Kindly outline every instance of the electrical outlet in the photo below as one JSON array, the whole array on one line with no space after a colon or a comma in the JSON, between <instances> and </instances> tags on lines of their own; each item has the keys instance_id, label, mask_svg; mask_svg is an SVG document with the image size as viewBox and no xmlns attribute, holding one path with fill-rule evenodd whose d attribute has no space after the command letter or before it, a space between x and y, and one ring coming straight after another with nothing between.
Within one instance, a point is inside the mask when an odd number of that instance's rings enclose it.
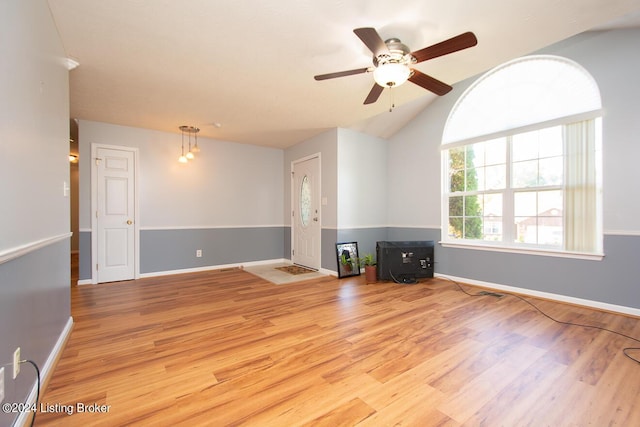
<instances>
[{"instance_id":1,"label":"electrical outlet","mask_svg":"<svg viewBox=\"0 0 640 427\"><path fill-rule=\"evenodd\" d=\"M196 257L198 257L198 258L202 257L202 251L203 250L200 249L196 250Z\"/></svg>"},{"instance_id":2,"label":"electrical outlet","mask_svg":"<svg viewBox=\"0 0 640 427\"><path fill-rule=\"evenodd\" d=\"M20 371L20 347L16 348L16 349L13 354L13 379L15 379L19 373Z\"/></svg>"},{"instance_id":3,"label":"electrical outlet","mask_svg":"<svg viewBox=\"0 0 640 427\"><path fill-rule=\"evenodd\" d=\"M4 401L4 367L1 367L0 370L0 402Z\"/></svg>"}]
</instances>

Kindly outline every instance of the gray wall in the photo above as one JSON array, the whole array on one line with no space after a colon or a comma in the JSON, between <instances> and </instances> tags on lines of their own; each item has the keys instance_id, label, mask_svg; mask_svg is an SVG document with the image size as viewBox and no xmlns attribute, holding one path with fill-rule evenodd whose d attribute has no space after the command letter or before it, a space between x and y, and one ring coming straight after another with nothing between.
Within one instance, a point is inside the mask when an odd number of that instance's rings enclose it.
<instances>
[{"instance_id":1,"label":"gray wall","mask_svg":"<svg viewBox=\"0 0 640 427\"><path fill-rule=\"evenodd\" d=\"M603 119L604 229L604 260L598 261L443 247L436 247L436 272L459 277L501 285L589 300L595 302L640 309L640 289L637 285L640 269L636 254L640 245L640 222L637 218L640 207L634 180L629 178L629 172L635 170L640 151L637 136L640 132L640 107L637 101L640 97L640 86L632 83L640 73L640 59L637 48L640 30L634 29L582 34L545 49L542 53L565 56L581 64L596 80L600 88L605 115ZM449 113L455 102L477 77L457 84L449 95L438 99L389 141L389 188L397 189L389 194L389 222L404 235L404 230L429 229L428 235L439 235L441 211L441 179L440 148L442 132ZM419 183L423 191L418 198L413 187L401 186L407 182Z\"/></svg>"},{"instance_id":2,"label":"gray wall","mask_svg":"<svg viewBox=\"0 0 640 427\"><path fill-rule=\"evenodd\" d=\"M211 266L224 265L283 258L284 246L284 227L259 227L257 228L167 230L147 230L141 232L140 263L140 274L163 272L175 270L199 268ZM194 255L198 249L202 250L202 257L198 258Z\"/></svg>"},{"instance_id":3,"label":"gray wall","mask_svg":"<svg viewBox=\"0 0 640 427\"><path fill-rule=\"evenodd\" d=\"M4 58L0 71L0 92L3 98L0 116L0 266L0 365L5 366L5 402L25 402L36 381L35 371L28 365L23 365L16 380L12 379L11 368L12 354L17 347L21 347L21 358L34 360L43 369L70 318L70 255L70 199L62 190L70 181L68 156L69 144L69 100L68 71L63 64L65 55L46 1L3 0L0 4L0 50ZM12 425L17 414L0 412L0 425Z\"/></svg>"}]
</instances>

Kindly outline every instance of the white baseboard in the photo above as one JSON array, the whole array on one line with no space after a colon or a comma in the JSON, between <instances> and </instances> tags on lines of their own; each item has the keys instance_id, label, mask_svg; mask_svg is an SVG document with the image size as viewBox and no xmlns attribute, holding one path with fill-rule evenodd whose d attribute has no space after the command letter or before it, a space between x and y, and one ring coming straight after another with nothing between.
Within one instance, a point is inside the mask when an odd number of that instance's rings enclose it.
<instances>
[{"instance_id":1,"label":"white baseboard","mask_svg":"<svg viewBox=\"0 0 640 427\"><path fill-rule=\"evenodd\" d=\"M234 268L240 268L270 264L277 263L291 263L291 260L283 258L278 259L274 259L258 261L208 266L193 268L161 271L148 273L140 273L139 278L158 277L168 275L189 273ZM92 279L83 279L77 281L77 285L89 285L93 284ZM318 271L324 274L336 276L338 272L322 268Z\"/></svg>"},{"instance_id":2,"label":"white baseboard","mask_svg":"<svg viewBox=\"0 0 640 427\"><path fill-rule=\"evenodd\" d=\"M214 265L192 268L158 271L157 272L143 273L139 274L139 278L157 277L169 275L190 273L233 268L238 268L242 269L246 266L252 266L283 262L289 262L291 261L280 257L280 259L275 259L269 260L238 263L219 265ZM77 285L89 285L94 284L92 279L83 279L77 281Z\"/></svg>"},{"instance_id":3,"label":"white baseboard","mask_svg":"<svg viewBox=\"0 0 640 427\"><path fill-rule=\"evenodd\" d=\"M435 273L434 276L450 279L454 281L496 290L546 299L586 307L638 317L640 317L640 309L601 302L562 295L522 288L475 280L471 279Z\"/></svg>"},{"instance_id":4,"label":"white baseboard","mask_svg":"<svg viewBox=\"0 0 640 427\"><path fill-rule=\"evenodd\" d=\"M240 268L270 264L277 263L291 263L291 260L283 258L278 259L274 259L258 261L208 266L193 268L161 271L148 273L141 273L139 278L158 277L168 275L189 273L234 268ZM336 276L338 272L322 268L318 271L323 274ZM88 285L92 284L92 280L90 279L77 280L77 285Z\"/></svg>"},{"instance_id":5,"label":"white baseboard","mask_svg":"<svg viewBox=\"0 0 640 427\"><path fill-rule=\"evenodd\" d=\"M176 274L180 274L215 270L219 270L233 268L239 268L241 269L247 266L253 266L276 263L283 262L291 262L283 258L275 259L249 262L228 264L220 265L216 265L192 268L184 269L160 271L158 272L144 273L140 274L140 278L155 277Z\"/></svg>"},{"instance_id":6,"label":"white baseboard","mask_svg":"<svg viewBox=\"0 0 640 427\"><path fill-rule=\"evenodd\" d=\"M42 367L39 367L40 373L40 381L41 385L46 384L52 375L55 362L61 355L65 343L69 337L73 326L73 318L70 316L47 359ZM25 426L30 417L29 418L30 412L26 411L27 412L21 412L14 424L16 426ZM31 405L36 404L37 388L37 382L35 382L27 398L26 404ZM40 392L41 397L45 390L41 389Z\"/></svg>"}]
</instances>

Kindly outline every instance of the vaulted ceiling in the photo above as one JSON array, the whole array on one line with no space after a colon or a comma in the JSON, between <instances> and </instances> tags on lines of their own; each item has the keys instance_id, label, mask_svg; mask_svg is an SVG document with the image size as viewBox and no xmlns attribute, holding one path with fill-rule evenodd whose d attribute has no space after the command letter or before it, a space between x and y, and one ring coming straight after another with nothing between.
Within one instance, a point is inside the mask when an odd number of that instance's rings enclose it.
<instances>
[{"instance_id":1,"label":"vaulted ceiling","mask_svg":"<svg viewBox=\"0 0 640 427\"><path fill-rule=\"evenodd\" d=\"M346 127L384 138L391 136L437 97L409 81L391 91L385 90L375 104L362 105L374 82L371 72L325 81L314 81L314 75L371 66L372 54L352 30L361 27L375 27L383 39L397 37L414 51L470 30L477 36L478 46L417 64L415 68L450 85L583 31L637 24L640 0L447 0L395 0L391 1L343 0L266 0L244 1L218 0L47 0L68 57L80 65L70 72L71 117L178 133L180 124L201 127L200 135L223 140L285 148L334 127ZM392 101L397 108L389 112Z\"/></svg>"}]
</instances>

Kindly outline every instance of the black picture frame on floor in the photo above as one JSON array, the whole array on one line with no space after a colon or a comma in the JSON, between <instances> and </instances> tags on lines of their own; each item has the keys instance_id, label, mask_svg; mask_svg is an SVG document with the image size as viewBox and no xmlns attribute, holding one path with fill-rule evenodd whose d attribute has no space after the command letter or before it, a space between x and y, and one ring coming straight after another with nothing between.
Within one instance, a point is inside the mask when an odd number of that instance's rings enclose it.
<instances>
[{"instance_id":1,"label":"black picture frame on floor","mask_svg":"<svg viewBox=\"0 0 640 427\"><path fill-rule=\"evenodd\" d=\"M358 248L357 242L346 242L342 243L336 243L337 266L338 276L340 278L360 275Z\"/></svg>"}]
</instances>

